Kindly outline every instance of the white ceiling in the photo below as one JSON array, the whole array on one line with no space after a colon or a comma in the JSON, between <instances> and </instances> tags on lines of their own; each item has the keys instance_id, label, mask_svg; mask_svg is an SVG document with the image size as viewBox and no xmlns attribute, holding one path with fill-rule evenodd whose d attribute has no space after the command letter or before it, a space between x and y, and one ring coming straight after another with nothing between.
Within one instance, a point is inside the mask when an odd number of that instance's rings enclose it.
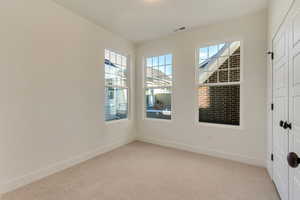
<instances>
[{"instance_id":1,"label":"white ceiling","mask_svg":"<svg viewBox=\"0 0 300 200\"><path fill-rule=\"evenodd\" d=\"M53 0L66 7L111 31L119 34L125 38L135 42L139 42L156 38L170 34L177 28L181 26L185 26L188 28L215 23L221 21L248 14L267 7L267 0Z\"/></svg>"}]
</instances>

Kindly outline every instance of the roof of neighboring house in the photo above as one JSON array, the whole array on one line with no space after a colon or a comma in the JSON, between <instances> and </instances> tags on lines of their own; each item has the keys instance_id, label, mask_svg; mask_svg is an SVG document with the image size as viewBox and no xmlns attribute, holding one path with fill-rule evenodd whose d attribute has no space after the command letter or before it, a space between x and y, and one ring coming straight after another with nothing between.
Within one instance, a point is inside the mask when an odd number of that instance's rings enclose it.
<instances>
[{"instance_id":1,"label":"roof of neighboring house","mask_svg":"<svg viewBox=\"0 0 300 200\"><path fill-rule=\"evenodd\" d=\"M158 85L165 84L163 85L170 84L171 84L172 80L172 78L171 77L167 75L163 72L158 69L152 68L147 68L146 74L148 85L149 83L149 82L153 84L154 85Z\"/></svg>"},{"instance_id":2,"label":"roof of neighboring house","mask_svg":"<svg viewBox=\"0 0 300 200\"><path fill-rule=\"evenodd\" d=\"M107 59L105 59L105 64L108 65L115 67L118 67L116 65L109 60Z\"/></svg>"}]
</instances>

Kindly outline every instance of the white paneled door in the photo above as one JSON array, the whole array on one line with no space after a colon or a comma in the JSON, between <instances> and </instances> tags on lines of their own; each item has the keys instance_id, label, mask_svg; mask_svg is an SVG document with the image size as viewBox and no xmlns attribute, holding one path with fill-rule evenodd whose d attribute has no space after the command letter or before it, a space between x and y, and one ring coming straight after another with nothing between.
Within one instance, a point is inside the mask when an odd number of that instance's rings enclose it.
<instances>
[{"instance_id":1,"label":"white paneled door","mask_svg":"<svg viewBox=\"0 0 300 200\"><path fill-rule=\"evenodd\" d=\"M289 20L290 31L289 38L290 38L289 43L289 99L289 118L290 122L289 133L289 150L288 159L290 167L289 168L289 180L290 200L300 200L300 158L297 156L300 156L300 8L299 1L297 1L294 6L294 9L291 16Z\"/></svg>"},{"instance_id":2,"label":"white paneled door","mask_svg":"<svg viewBox=\"0 0 300 200\"><path fill-rule=\"evenodd\" d=\"M274 58L273 63L273 100L274 104L273 121L273 152L274 156L273 165L273 179L282 200L300 200L300 0L296 0L286 19L273 41Z\"/></svg>"},{"instance_id":3,"label":"white paneled door","mask_svg":"<svg viewBox=\"0 0 300 200\"><path fill-rule=\"evenodd\" d=\"M289 57L288 53L289 47L289 35L288 26L283 26L276 36L273 41L273 49L275 57L273 63L273 101L274 105L273 120L273 154L274 158L273 165L273 179L276 186L280 195L282 200L288 200L288 190L289 192L288 184L289 180L288 171L288 164L286 158L289 148L289 142L288 129L285 128L285 124L287 123L288 119L288 109L289 83L288 79L289 73Z\"/></svg>"}]
</instances>

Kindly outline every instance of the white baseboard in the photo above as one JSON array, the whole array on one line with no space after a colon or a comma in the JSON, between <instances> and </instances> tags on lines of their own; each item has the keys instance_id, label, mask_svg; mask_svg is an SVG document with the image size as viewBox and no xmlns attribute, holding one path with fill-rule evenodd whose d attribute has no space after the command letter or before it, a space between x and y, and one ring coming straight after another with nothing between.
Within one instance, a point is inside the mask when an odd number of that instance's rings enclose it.
<instances>
[{"instance_id":1,"label":"white baseboard","mask_svg":"<svg viewBox=\"0 0 300 200\"><path fill-rule=\"evenodd\" d=\"M0 200L1 200L1 194L3 194L9 192L26 185L41 179L58 172L71 167L80 163L86 161L104 153L108 152L132 142L136 140L134 138L128 139L123 139L123 138L115 141L114 143L103 146L100 147L92 151L84 153L80 155L70 159L56 163L52 165L47 167L30 173L21 177L18 177L14 179L1 184L0 187Z\"/></svg>"},{"instance_id":2,"label":"white baseboard","mask_svg":"<svg viewBox=\"0 0 300 200\"><path fill-rule=\"evenodd\" d=\"M223 152L218 151L209 149L205 149L203 148L176 142L165 141L158 139L151 138L147 138L143 137L145 138L139 138L136 140L144 142L158 145L168 147L174 148L191 152L207 155L214 157L225 159L247 164L261 167L266 168L266 161L241 155Z\"/></svg>"},{"instance_id":3,"label":"white baseboard","mask_svg":"<svg viewBox=\"0 0 300 200\"><path fill-rule=\"evenodd\" d=\"M268 173L272 180L273 180L273 162L269 160L267 162L267 169Z\"/></svg>"},{"instance_id":4,"label":"white baseboard","mask_svg":"<svg viewBox=\"0 0 300 200\"><path fill-rule=\"evenodd\" d=\"M18 188L26 185L41 179L58 172L71 167L80 163L88 160L104 153L108 152L132 142L136 139L132 138L130 139L120 139L113 143L98 148L90 152L85 153L71 159L59 162L52 165L46 168L41 169L23 176L14 179L6 182L0 185L0 200L2 194L12 191ZM208 149L205 149L181 143L175 142L164 141L159 139L147 138L139 138L136 140L144 142L178 149L207 155L220 158L236 161L243 163L262 167L266 167L265 161L240 155L227 153Z\"/></svg>"}]
</instances>

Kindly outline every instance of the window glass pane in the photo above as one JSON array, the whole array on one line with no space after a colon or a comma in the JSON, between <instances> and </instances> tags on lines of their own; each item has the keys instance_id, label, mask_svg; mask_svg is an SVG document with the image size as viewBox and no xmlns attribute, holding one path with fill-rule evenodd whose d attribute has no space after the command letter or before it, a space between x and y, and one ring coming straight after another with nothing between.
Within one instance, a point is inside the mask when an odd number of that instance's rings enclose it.
<instances>
[{"instance_id":1,"label":"window glass pane","mask_svg":"<svg viewBox=\"0 0 300 200\"><path fill-rule=\"evenodd\" d=\"M220 70L219 73L219 82L228 82L228 77L229 75L228 70Z\"/></svg>"},{"instance_id":2,"label":"window glass pane","mask_svg":"<svg viewBox=\"0 0 300 200\"><path fill-rule=\"evenodd\" d=\"M240 68L240 55L233 55L231 56L230 57L230 68Z\"/></svg>"},{"instance_id":3,"label":"window glass pane","mask_svg":"<svg viewBox=\"0 0 300 200\"><path fill-rule=\"evenodd\" d=\"M116 54L114 52L110 52L110 61L115 64L116 64Z\"/></svg>"},{"instance_id":4,"label":"window glass pane","mask_svg":"<svg viewBox=\"0 0 300 200\"><path fill-rule=\"evenodd\" d=\"M237 126L240 125L240 85L227 85L225 86L203 86L199 87L198 92L199 117L199 122L204 122L220 124L235 125Z\"/></svg>"},{"instance_id":5,"label":"window glass pane","mask_svg":"<svg viewBox=\"0 0 300 200\"><path fill-rule=\"evenodd\" d=\"M145 86L148 87L151 85L152 86L153 80L152 76L153 78L152 71L152 67L146 67L146 71L145 74L146 72L145 76L146 80L145 78Z\"/></svg>"},{"instance_id":6,"label":"window glass pane","mask_svg":"<svg viewBox=\"0 0 300 200\"><path fill-rule=\"evenodd\" d=\"M202 60L199 67L199 70L204 71L209 71L209 68L207 68L211 66L211 62L213 62L209 59L205 59L207 60Z\"/></svg>"},{"instance_id":7,"label":"window glass pane","mask_svg":"<svg viewBox=\"0 0 300 200\"><path fill-rule=\"evenodd\" d=\"M235 41L237 42L232 42L230 45L230 52L231 56L233 54L240 54L240 41Z\"/></svg>"},{"instance_id":8,"label":"window glass pane","mask_svg":"<svg viewBox=\"0 0 300 200\"><path fill-rule=\"evenodd\" d=\"M124 56L122 56L122 66L127 66L127 58Z\"/></svg>"},{"instance_id":9,"label":"window glass pane","mask_svg":"<svg viewBox=\"0 0 300 200\"><path fill-rule=\"evenodd\" d=\"M165 75L165 65L161 65L159 66L159 70L161 74L161 75Z\"/></svg>"},{"instance_id":10,"label":"window glass pane","mask_svg":"<svg viewBox=\"0 0 300 200\"><path fill-rule=\"evenodd\" d=\"M154 66L153 69L153 78L158 79L160 73L159 72L159 66Z\"/></svg>"},{"instance_id":11,"label":"window glass pane","mask_svg":"<svg viewBox=\"0 0 300 200\"><path fill-rule=\"evenodd\" d=\"M128 103L127 96L127 89L124 89L107 87L105 89L105 120L108 121L123 119L127 118L128 116L128 106L127 101Z\"/></svg>"},{"instance_id":12,"label":"window glass pane","mask_svg":"<svg viewBox=\"0 0 300 200\"><path fill-rule=\"evenodd\" d=\"M198 74L199 78L199 84L203 84L206 83L204 84L208 83L208 79L210 75L210 73L208 72L203 72Z\"/></svg>"},{"instance_id":13,"label":"window glass pane","mask_svg":"<svg viewBox=\"0 0 300 200\"><path fill-rule=\"evenodd\" d=\"M199 57L200 55L200 60L202 60L202 62L208 59L208 48L200 48L200 53Z\"/></svg>"},{"instance_id":14,"label":"window glass pane","mask_svg":"<svg viewBox=\"0 0 300 200\"><path fill-rule=\"evenodd\" d=\"M172 66L171 65L167 65L166 68L166 74L167 76L171 76L172 74Z\"/></svg>"},{"instance_id":15,"label":"window glass pane","mask_svg":"<svg viewBox=\"0 0 300 200\"><path fill-rule=\"evenodd\" d=\"M115 77L113 73L112 74L113 68L110 64L105 64L105 84L108 85L113 85L114 79Z\"/></svg>"},{"instance_id":16,"label":"window glass pane","mask_svg":"<svg viewBox=\"0 0 300 200\"><path fill-rule=\"evenodd\" d=\"M153 57L153 66L158 66L158 57Z\"/></svg>"},{"instance_id":17,"label":"window glass pane","mask_svg":"<svg viewBox=\"0 0 300 200\"><path fill-rule=\"evenodd\" d=\"M105 50L105 59L109 60L110 58L110 52L107 50Z\"/></svg>"},{"instance_id":18,"label":"window glass pane","mask_svg":"<svg viewBox=\"0 0 300 200\"><path fill-rule=\"evenodd\" d=\"M128 79L125 78L121 79L121 85L122 87L126 87L127 85L127 80Z\"/></svg>"},{"instance_id":19,"label":"window glass pane","mask_svg":"<svg viewBox=\"0 0 300 200\"><path fill-rule=\"evenodd\" d=\"M218 45L213 45L215 46L210 46L209 49L209 57L211 58L215 56L217 55L215 54L217 54L219 50L218 49Z\"/></svg>"},{"instance_id":20,"label":"window glass pane","mask_svg":"<svg viewBox=\"0 0 300 200\"><path fill-rule=\"evenodd\" d=\"M120 80L123 76L124 78L124 73L122 73L122 69L121 68L116 66L117 65L105 64L105 84L108 86L115 86L120 85L119 78Z\"/></svg>"},{"instance_id":21,"label":"window glass pane","mask_svg":"<svg viewBox=\"0 0 300 200\"><path fill-rule=\"evenodd\" d=\"M220 44L218 45L219 49L219 50L223 50L221 49L226 48L225 45L225 43Z\"/></svg>"},{"instance_id":22,"label":"window glass pane","mask_svg":"<svg viewBox=\"0 0 300 200\"><path fill-rule=\"evenodd\" d=\"M166 65L171 65L172 63L172 56L173 55L169 54L167 55L166 56Z\"/></svg>"},{"instance_id":23,"label":"window glass pane","mask_svg":"<svg viewBox=\"0 0 300 200\"><path fill-rule=\"evenodd\" d=\"M208 60L207 59L203 60L201 60L203 59L199 60L200 67L205 67L206 63L207 65Z\"/></svg>"},{"instance_id":24,"label":"window glass pane","mask_svg":"<svg viewBox=\"0 0 300 200\"><path fill-rule=\"evenodd\" d=\"M122 63L122 59L121 55L117 54L117 62L115 62L119 65L123 64Z\"/></svg>"},{"instance_id":25,"label":"window glass pane","mask_svg":"<svg viewBox=\"0 0 300 200\"><path fill-rule=\"evenodd\" d=\"M173 86L172 85L172 68L169 64L167 67L166 65L166 70L168 70L168 72L166 72L163 76L164 84L169 87Z\"/></svg>"},{"instance_id":26,"label":"window glass pane","mask_svg":"<svg viewBox=\"0 0 300 200\"><path fill-rule=\"evenodd\" d=\"M218 81L218 75L217 71L213 72L210 72L210 77L209 75L208 82L211 83L217 83Z\"/></svg>"},{"instance_id":27,"label":"window glass pane","mask_svg":"<svg viewBox=\"0 0 300 200\"><path fill-rule=\"evenodd\" d=\"M160 56L159 59L159 64L160 66L165 65L165 56Z\"/></svg>"},{"instance_id":28,"label":"window glass pane","mask_svg":"<svg viewBox=\"0 0 300 200\"><path fill-rule=\"evenodd\" d=\"M229 59L228 57L220 57L218 60L219 69L228 69Z\"/></svg>"},{"instance_id":29,"label":"window glass pane","mask_svg":"<svg viewBox=\"0 0 300 200\"><path fill-rule=\"evenodd\" d=\"M147 118L167 119L171 119L171 90L167 88L150 88L146 90L146 114Z\"/></svg>"},{"instance_id":30,"label":"window glass pane","mask_svg":"<svg viewBox=\"0 0 300 200\"><path fill-rule=\"evenodd\" d=\"M147 67L152 67L152 58L147 58Z\"/></svg>"},{"instance_id":31,"label":"window glass pane","mask_svg":"<svg viewBox=\"0 0 300 200\"><path fill-rule=\"evenodd\" d=\"M230 82L239 82L240 80L240 69L231 69L230 72Z\"/></svg>"},{"instance_id":32,"label":"window glass pane","mask_svg":"<svg viewBox=\"0 0 300 200\"><path fill-rule=\"evenodd\" d=\"M229 47L231 43L225 43L223 48L221 49L220 50L220 55L223 56L227 56L225 57L229 56L230 52L229 54Z\"/></svg>"}]
</instances>

